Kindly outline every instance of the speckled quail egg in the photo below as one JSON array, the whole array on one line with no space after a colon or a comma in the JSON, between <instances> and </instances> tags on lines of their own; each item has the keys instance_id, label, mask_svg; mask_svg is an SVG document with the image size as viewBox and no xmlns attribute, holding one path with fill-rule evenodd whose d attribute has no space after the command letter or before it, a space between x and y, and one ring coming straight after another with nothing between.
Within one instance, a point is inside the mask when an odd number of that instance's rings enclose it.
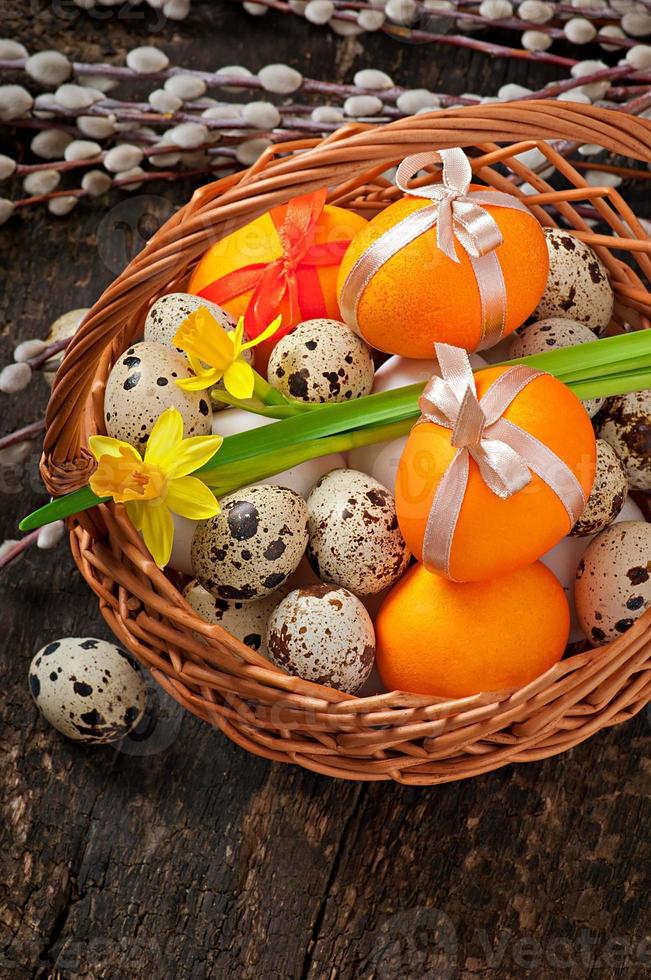
<instances>
[{"instance_id":1,"label":"speckled quail egg","mask_svg":"<svg viewBox=\"0 0 651 980\"><path fill-rule=\"evenodd\" d=\"M603 440L596 440L597 452L595 479L584 511L570 532L572 536L582 536L597 533L613 522L623 507L628 491L628 486L624 466L611 446Z\"/></svg>"},{"instance_id":2,"label":"speckled quail egg","mask_svg":"<svg viewBox=\"0 0 651 980\"><path fill-rule=\"evenodd\" d=\"M146 706L146 687L140 669L127 653L110 642L93 638L74 638L68 637L49 643L34 656L29 669L29 684L34 701L48 722L61 733L75 740L93 743L105 743L119 740L129 733L140 721Z\"/></svg>"},{"instance_id":3,"label":"speckled quail egg","mask_svg":"<svg viewBox=\"0 0 651 980\"><path fill-rule=\"evenodd\" d=\"M286 395L308 402L340 402L370 394L373 385L374 367L370 349L349 327L336 320L321 318L306 321L298 325L293 332L280 339L272 351L268 368L268 381Z\"/></svg>"},{"instance_id":4,"label":"speckled quail egg","mask_svg":"<svg viewBox=\"0 0 651 980\"><path fill-rule=\"evenodd\" d=\"M70 338L75 334L85 316L91 308L78 308L66 312L57 318L50 326L45 342L49 345L62 340ZM43 377L51 387L58 367L63 359L63 351L55 356L47 363L53 370L43 370Z\"/></svg>"},{"instance_id":5,"label":"speckled quail egg","mask_svg":"<svg viewBox=\"0 0 651 980\"><path fill-rule=\"evenodd\" d=\"M613 313L614 295L605 267L595 252L571 233L561 229L544 229L548 248L550 263L549 276L544 294L534 313L534 317L538 320L549 317L565 317L579 321L599 334L608 326Z\"/></svg>"},{"instance_id":6,"label":"speckled quail egg","mask_svg":"<svg viewBox=\"0 0 651 980\"><path fill-rule=\"evenodd\" d=\"M198 581L194 580L185 587L183 595L190 605L206 622L220 625L232 635L248 646L266 656L267 652L266 633L270 616L283 597L284 592L279 590L257 601L247 602L232 601L216 598L201 585Z\"/></svg>"},{"instance_id":7,"label":"speckled quail egg","mask_svg":"<svg viewBox=\"0 0 651 980\"><path fill-rule=\"evenodd\" d=\"M588 545L578 566L575 587L575 601L578 618L587 637L594 647L609 642L627 631L651 604L651 525L643 521L629 521L614 524L604 530Z\"/></svg>"},{"instance_id":8,"label":"speckled quail egg","mask_svg":"<svg viewBox=\"0 0 651 980\"><path fill-rule=\"evenodd\" d=\"M352 694L359 690L369 676L374 662L375 648L375 635L371 619L360 600L346 589L322 584L292 592L277 606L270 619L267 636L269 656L273 663L293 675Z\"/></svg>"},{"instance_id":9,"label":"speckled quail egg","mask_svg":"<svg viewBox=\"0 0 651 980\"><path fill-rule=\"evenodd\" d=\"M613 447L624 465L630 487L636 489L651 491L651 389L638 392L633 392L609 399L596 421L598 436Z\"/></svg>"},{"instance_id":10,"label":"speckled quail egg","mask_svg":"<svg viewBox=\"0 0 651 980\"><path fill-rule=\"evenodd\" d=\"M212 411L206 392L184 391L175 383L176 379L192 377L192 372L185 357L162 345L151 341L136 343L124 352L115 363L107 381L104 403L105 423L108 435L126 441L140 451L145 447L152 428L161 413L172 405L183 417L185 438L211 433Z\"/></svg>"},{"instance_id":11,"label":"speckled quail egg","mask_svg":"<svg viewBox=\"0 0 651 980\"><path fill-rule=\"evenodd\" d=\"M554 574L562 585L570 608L571 622L569 642L574 643L585 640L585 635L579 624L574 601L574 591L577 567L588 545L596 536L596 534L582 537L566 536L540 559ZM633 499L628 495L621 510L613 523L618 523L624 521L644 521L644 515Z\"/></svg>"},{"instance_id":12,"label":"speckled quail egg","mask_svg":"<svg viewBox=\"0 0 651 980\"><path fill-rule=\"evenodd\" d=\"M221 499L222 512L215 517L198 523L192 543L192 562L194 573L201 584L217 598L244 601L262 598L280 587L298 566L306 548L308 513L305 500L288 488L265 485L257 485L243 488Z\"/></svg>"},{"instance_id":13,"label":"speckled quail egg","mask_svg":"<svg viewBox=\"0 0 651 980\"><path fill-rule=\"evenodd\" d=\"M349 451L347 458L348 466L371 476L393 492L398 466L409 436L403 436L395 439L359 447ZM382 392L421 382L426 383L438 370L438 363L435 359L431 360L408 359L395 355L387 360L376 370L372 389L372 393ZM486 366L486 359L476 354L471 354L469 358L472 367L476 369Z\"/></svg>"},{"instance_id":14,"label":"speckled quail egg","mask_svg":"<svg viewBox=\"0 0 651 980\"><path fill-rule=\"evenodd\" d=\"M588 327L576 320L557 317L549 317L525 327L512 338L508 358L513 359L541 353L549 350L570 347L595 341L595 333ZM604 403L605 398L585 399L582 404L592 418Z\"/></svg>"},{"instance_id":15,"label":"speckled quail egg","mask_svg":"<svg viewBox=\"0 0 651 980\"><path fill-rule=\"evenodd\" d=\"M330 472L320 479L307 500L309 515L309 540L307 556L315 571L323 581L339 584L359 595L370 595L381 591L394 583L406 569L410 555L398 526L394 496L376 480L356 470L344 469Z\"/></svg>"},{"instance_id":16,"label":"speckled quail egg","mask_svg":"<svg viewBox=\"0 0 651 980\"><path fill-rule=\"evenodd\" d=\"M174 346L172 342L173 338L183 321L192 313L202 307L206 308L223 328L229 332L235 329L236 325L235 319L218 305L193 294L183 293L172 293L161 296L151 307L146 318L144 330L144 341L152 341L169 346Z\"/></svg>"},{"instance_id":17,"label":"speckled quail egg","mask_svg":"<svg viewBox=\"0 0 651 980\"><path fill-rule=\"evenodd\" d=\"M304 462L267 478L260 483L286 487L295 491L302 497L306 498L317 480L331 469L345 466L345 457L341 454L328 454ZM235 408L229 408L214 415L213 432L225 437L275 423L277 420Z\"/></svg>"}]
</instances>

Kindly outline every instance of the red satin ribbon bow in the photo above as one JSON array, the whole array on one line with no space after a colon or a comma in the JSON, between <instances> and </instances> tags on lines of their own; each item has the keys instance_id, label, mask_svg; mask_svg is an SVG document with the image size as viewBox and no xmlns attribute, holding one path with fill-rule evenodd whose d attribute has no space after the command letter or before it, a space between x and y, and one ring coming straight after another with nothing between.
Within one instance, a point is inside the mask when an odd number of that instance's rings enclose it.
<instances>
[{"instance_id":1,"label":"red satin ribbon bow","mask_svg":"<svg viewBox=\"0 0 651 980\"><path fill-rule=\"evenodd\" d=\"M314 243L317 223L323 212L327 194L326 188L295 198L286 205L271 210L270 215L277 230L283 251L280 257L270 262L252 263L227 274L204 287L197 295L223 306L233 298L254 289L245 314L245 329L250 340L256 338L278 314L278 308L285 297L289 299L290 313L289 321L277 332L276 337L284 336L298 321L327 316L326 306L317 271L320 266L338 265L351 240L344 240L319 244Z\"/></svg>"}]
</instances>

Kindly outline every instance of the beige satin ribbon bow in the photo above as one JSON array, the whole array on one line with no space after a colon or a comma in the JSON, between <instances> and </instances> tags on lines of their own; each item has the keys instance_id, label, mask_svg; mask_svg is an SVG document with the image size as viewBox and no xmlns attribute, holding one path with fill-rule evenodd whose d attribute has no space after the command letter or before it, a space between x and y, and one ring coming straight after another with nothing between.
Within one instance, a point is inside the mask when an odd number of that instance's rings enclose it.
<instances>
[{"instance_id":1,"label":"beige satin ribbon bow","mask_svg":"<svg viewBox=\"0 0 651 980\"><path fill-rule=\"evenodd\" d=\"M427 384L419 403L423 416L420 421L431 421L452 430L451 444L458 450L440 480L429 514L423 542L423 564L431 571L441 573L450 578L450 557L453 538L468 481L470 457L476 462L482 478L490 490L502 499L513 496L531 481L531 471L539 476L559 498L566 510L571 528L584 510L586 500L581 484L566 464L550 449L529 433L503 418L503 414L522 389L543 373L523 365L514 366L503 373L478 401L473 372L465 350L445 344L434 344L442 377L434 376Z\"/></svg>"},{"instance_id":2,"label":"beige satin ribbon bow","mask_svg":"<svg viewBox=\"0 0 651 980\"><path fill-rule=\"evenodd\" d=\"M397 170L396 184L407 195L430 200L432 204L412 213L375 240L353 265L343 285L339 302L344 321L361 336L357 315L359 303L367 285L380 268L395 254L415 239L436 225L438 247L453 261L458 263L455 241L468 253L479 288L482 316L482 330L477 350L494 346L503 336L506 314L506 291L500 263L494 251L504 240L496 222L483 206L502 207L529 213L525 205L510 194L488 190L469 191L473 171L466 155L460 147L412 155L403 160ZM440 161L443 166L441 183L410 189L406 184L422 167Z\"/></svg>"}]
</instances>

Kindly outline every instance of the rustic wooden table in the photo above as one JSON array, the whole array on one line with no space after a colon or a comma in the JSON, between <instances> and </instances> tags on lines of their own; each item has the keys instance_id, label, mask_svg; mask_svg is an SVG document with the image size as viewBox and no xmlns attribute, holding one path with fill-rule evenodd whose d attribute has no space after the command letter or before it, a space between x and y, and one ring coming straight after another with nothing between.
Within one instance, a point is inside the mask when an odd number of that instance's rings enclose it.
<instances>
[{"instance_id":1,"label":"rustic wooden table","mask_svg":"<svg viewBox=\"0 0 651 980\"><path fill-rule=\"evenodd\" d=\"M137 978L403 978L642 977L651 962L648 928L649 715L599 735L563 757L433 789L337 782L251 757L213 730L160 699L158 727L147 741L132 740L120 750L84 748L61 738L38 717L26 685L27 666L35 649L62 635L109 635L64 543L54 552L31 551L3 573L0 768L3 814L0 832L0 977L10 979L51 977L117 980ZM194 1L191 18L158 31L154 12L91 19L66 2L13 5L1 0L1 34L20 39L32 50L56 45L81 59L121 57L135 43L161 43L177 63L206 68L237 62L254 68L283 59L317 78L349 80L359 66L383 67L402 85L493 93L506 80L539 87L555 70L519 62L506 63L463 51L400 44L380 36L344 40L278 13L251 19L234 4ZM42 335L57 314L90 304L190 188L176 182L113 197L110 209L84 202L65 220L34 210L0 231L1 266L6 274L1 304L2 364L19 339ZM0 470L2 538L12 537L18 517L43 501L36 444L25 464ZM1 396L2 432L39 417L47 400L47 386L39 377L22 396ZM16 133L7 132L0 149L16 148Z\"/></svg>"}]
</instances>

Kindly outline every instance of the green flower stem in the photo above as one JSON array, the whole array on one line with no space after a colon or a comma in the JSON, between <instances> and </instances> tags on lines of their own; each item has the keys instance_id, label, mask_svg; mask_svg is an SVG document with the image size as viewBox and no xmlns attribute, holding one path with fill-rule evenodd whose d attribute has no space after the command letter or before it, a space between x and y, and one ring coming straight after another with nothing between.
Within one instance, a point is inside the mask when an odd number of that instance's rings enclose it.
<instances>
[{"instance_id":1,"label":"green flower stem","mask_svg":"<svg viewBox=\"0 0 651 980\"><path fill-rule=\"evenodd\" d=\"M300 443L289 448L280 455L276 452L260 454L252 459L215 468L212 475L203 477L204 481L212 488L216 496L220 497L241 487L268 478L309 460L334 453L344 453L361 446L392 440L408 434L414 423L413 417L400 421L377 426L370 426Z\"/></svg>"},{"instance_id":2,"label":"green flower stem","mask_svg":"<svg viewBox=\"0 0 651 980\"><path fill-rule=\"evenodd\" d=\"M91 508L100 503L107 501L111 498L101 498L94 494L90 487L86 486L62 497L54 499L22 520L19 525L20 531L28 531L37 529L47 524L63 519Z\"/></svg>"},{"instance_id":3,"label":"green flower stem","mask_svg":"<svg viewBox=\"0 0 651 980\"><path fill-rule=\"evenodd\" d=\"M257 403L262 414L287 416L272 425L227 437L217 455L196 472L211 487L234 489L246 482L255 482L311 458L350 448L358 440L361 445L393 438L389 431L404 434L419 415L418 401L423 389L420 383L348 402L305 407L300 402L293 403L258 376L255 402L229 402L251 411ZM500 367L522 362L548 372L562 381L581 399L611 396L651 388L651 329L501 363ZM87 487L49 503L22 521L20 530L31 530L89 508L102 501ZM258 405L274 398L273 404Z\"/></svg>"},{"instance_id":4,"label":"green flower stem","mask_svg":"<svg viewBox=\"0 0 651 980\"><path fill-rule=\"evenodd\" d=\"M288 404L288 399L257 372L254 370L254 397L267 406L279 405L283 406Z\"/></svg>"}]
</instances>

